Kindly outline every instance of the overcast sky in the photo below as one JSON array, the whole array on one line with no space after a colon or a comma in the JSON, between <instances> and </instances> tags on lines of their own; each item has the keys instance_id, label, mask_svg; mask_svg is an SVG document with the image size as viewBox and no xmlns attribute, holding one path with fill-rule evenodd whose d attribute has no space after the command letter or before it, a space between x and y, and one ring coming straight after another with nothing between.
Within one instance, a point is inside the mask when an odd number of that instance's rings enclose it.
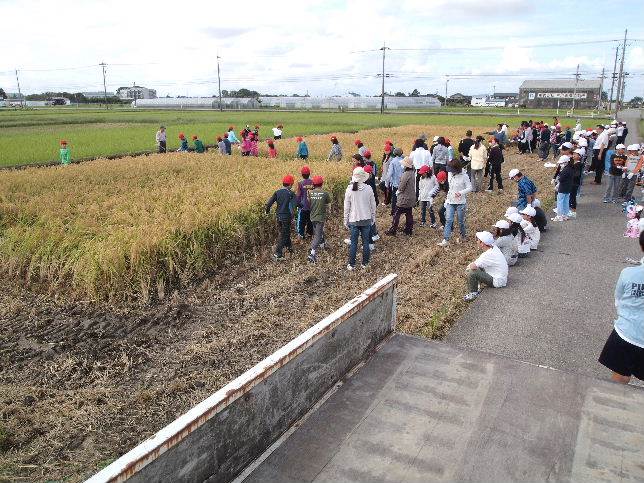
<instances>
[{"instance_id":1,"label":"overcast sky","mask_svg":"<svg viewBox=\"0 0 644 483\"><path fill-rule=\"evenodd\" d=\"M523 78L572 78L578 63L583 78L596 78L604 67L612 73L616 42L573 44L622 38L625 27L633 40L627 48L626 70L632 74L627 83L626 98L644 95L644 1L614 0L597 4L577 1L459 0L308 0L224 2L206 1L183 2L158 0L84 2L73 0L44 1L0 0L1 23L0 86L9 92L17 92L14 68L19 69L22 92L103 90L102 75L97 63L106 62L108 91L135 83L156 89L159 95L214 95L217 91L217 53L221 58L222 89L250 88L265 93L328 95L356 92L369 96L380 92L380 79L374 76L382 70L382 53L377 49L385 43L393 49L386 52L387 92L419 90L423 93L445 93L446 75L451 75L447 93L483 94L495 92L516 92ZM457 74L491 74L487 76L459 78Z\"/></svg>"}]
</instances>

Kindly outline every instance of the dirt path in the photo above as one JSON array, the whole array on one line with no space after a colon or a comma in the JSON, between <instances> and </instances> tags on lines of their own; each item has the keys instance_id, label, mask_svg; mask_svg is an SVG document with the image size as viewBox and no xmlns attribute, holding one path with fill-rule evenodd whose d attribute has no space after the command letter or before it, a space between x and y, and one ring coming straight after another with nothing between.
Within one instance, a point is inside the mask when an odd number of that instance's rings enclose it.
<instances>
[{"instance_id":1,"label":"dirt path","mask_svg":"<svg viewBox=\"0 0 644 483\"><path fill-rule=\"evenodd\" d=\"M71 482L87 476L150 435L307 328L388 273L399 273L399 329L414 334L439 338L463 309L464 268L477 252L472 241L451 247L447 252L436 246L442 235L431 228L417 228L413 237L382 238L367 271L346 272L346 246L341 242L345 234L336 213L327 231L329 244L315 267L305 262L308 245L296 245L295 254L282 263L271 262L267 246L241 259L231 261L229 266L192 289L174 293L170 299L153 307L116 309L108 306L56 304L49 299L5 286L0 294L0 331L4 336L0 349L0 423L7 433L0 437L0 479L21 476L33 480L69 478ZM509 181L504 195L481 193L469 197L468 231L488 229L515 197L516 186ZM536 158L508 155L504 172L518 165L545 187L548 175ZM379 207L378 224L383 233L390 222L387 208Z\"/></svg>"}]
</instances>

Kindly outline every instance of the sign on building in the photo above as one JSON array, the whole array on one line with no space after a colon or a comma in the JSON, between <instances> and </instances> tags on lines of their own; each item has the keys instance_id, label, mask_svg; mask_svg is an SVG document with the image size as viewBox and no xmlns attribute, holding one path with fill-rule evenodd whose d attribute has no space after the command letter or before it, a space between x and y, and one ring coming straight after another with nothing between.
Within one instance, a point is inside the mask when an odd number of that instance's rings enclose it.
<instances>
[{"instance_id":1,"label":"sign on building","mask_svg":"<svg viewBox=\"0 0 644 483\"><path fill-rule=\"evenodd\" d=\"M536 96L537 98L548 99L586 99L588 96L588 94L584 92L573 93L569 92L565 93L547 92L543 92L541 93L537 93ZM534 99L534 93L529 93L529 99Z\"/></svg>"}]
</instances>

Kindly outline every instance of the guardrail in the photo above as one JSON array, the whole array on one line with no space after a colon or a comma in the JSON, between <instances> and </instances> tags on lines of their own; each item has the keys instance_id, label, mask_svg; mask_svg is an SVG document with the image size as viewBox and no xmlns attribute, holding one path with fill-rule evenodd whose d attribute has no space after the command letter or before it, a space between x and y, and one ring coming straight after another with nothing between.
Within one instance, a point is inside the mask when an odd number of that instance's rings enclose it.
<instances>
[{"instance_id":1,"label":"guardrail","mask_svg":"<svg viewBox=\"0 0 644 483\"><path fill-rule=\"evenodd\" d=\"M232 479L263 452L310 409L338 380L369 355L384 338L394 330L396 317L396 274L390 274L268 357L89 479L88 483L120 482L128 479L144 482L157 481L180 482L195 481L224 482Z\"/></svg>"}]
</instances>

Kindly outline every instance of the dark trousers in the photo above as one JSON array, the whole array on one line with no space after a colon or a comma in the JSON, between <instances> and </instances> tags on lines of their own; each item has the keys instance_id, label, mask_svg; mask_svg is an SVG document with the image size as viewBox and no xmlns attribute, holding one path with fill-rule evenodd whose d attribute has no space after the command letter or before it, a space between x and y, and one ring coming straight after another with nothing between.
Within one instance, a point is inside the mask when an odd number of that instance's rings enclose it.
<instances>
[{"instance_id":1,"label":"dark trousers","mask_svg":"<svg viewBox=\"0 0 644 483\"><path fill-rule=\"evenodd\" d=\"M579 189L579 185L573 185L570 195L570 202L569 204L570 208L575 209L576 211L577 205L577 196Z\"/></svg>"},{"instance_id":2,"label":"dark trousers","mask_svg":"<svg viewBox=\"0 0 644 483\"><path fill-rule=\"evenodd\" d=\"M413 212L411 207L405 208L397 207L396 211L393 217L392 225L390 230L394 235L398 228L400 221L401 214L405 214L405 224L404 233L408 235L412 235L413 225Z\"/></svg>"},{"instance_id":3,"label":"dark trousers","mask_svg":"<svg viewBox=\"0 0 644 483\"><path fill-rule=\"evenodd\" d=\"M167 149L166 141L159 141L158 150L159 153L166 153Z\"/></svg>"},{"instance_id":4,"label":"dark trousers","mask_svg":"<svg viewBox=\"0 0 644 483\"><path fill-rule=\"evenodd\" d=\"M290 236L291 224L291 219L287 220L278 220L279 237L276 249L276 255L280 257L283 256L283 249L286 248L292 251L292 245Z\"/></svg>"},{"instance_id":5,"label":"dark trousers","mask_svg":"<svg viewBox=\"0 0 644 483\"><path fill-rule=\"evenodd\" d=\"M396 211L397 203L397 191L398 187L396 187L392 186L391 188L390 186L391 198L391 216L394 216Z\"/></svg>"},{"instance_id":6,"label":"dark trousers","mask_svg":"<svg viewBox=\"0 0 644 483\"><path fill-rule=\"evenodd\" d=\"M421 222L424 224L426 221L426 214L428 206L430 206L430 202L428 201L422 201L420 202L421 212ZM430 219L433 224L435 221L435 217L432 211L430 211Z\"/></svg>"},{"instance_id":7,"label":"dark trousers","mask_svg":"<svg viewBox=\"0 0 644 483\"><path fill-rule=\"evenodd\" d=\"M490 180L488 188L489 190L493 190L493 186L494 180L496 177L497 184L498 189L503 189L502 177L501 170L501 164L491 163L490 166Z\"/></svg>"},{"instance_id":8,"label":"dark trousers","mask_svg":"<svg viewBox=\"0 0 644 483\"><path fill-rule=\"evenodd\" d=\"M306 233L310 236L312 236L314 232L313 228L313 224L310 220L310 210L306 210L298 209L297 228L297 232L300 237L304 237Z\"/></svg>"},{"instance_id":9,"label":"dark trousers","mask_svg":"<svg viewBox=\"0 0 644 483\"><path fill-rule=\"evenodd\" d=\"M602 179L605 167L605 160L606 150L603 150L601 157L598 155L601 150L593 150L593 165L595 172L595 178L594 180L597 184L601 184Z\"/></svg>"}]
</instances>

